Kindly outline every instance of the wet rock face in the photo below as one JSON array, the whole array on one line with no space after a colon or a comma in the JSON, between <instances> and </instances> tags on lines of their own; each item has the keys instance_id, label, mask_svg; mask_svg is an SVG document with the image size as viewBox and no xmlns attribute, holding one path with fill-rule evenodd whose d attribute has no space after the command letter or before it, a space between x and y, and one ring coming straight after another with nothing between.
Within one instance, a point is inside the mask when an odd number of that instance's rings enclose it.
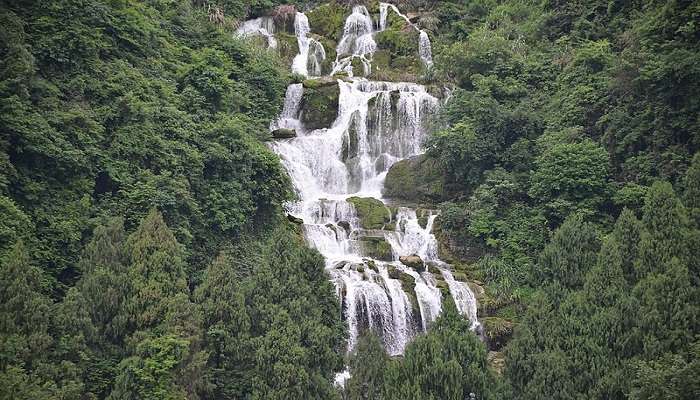
<instances>
[{"instance_id":1,"label":"wet rock face","mask_svg":"<svg viewBox=\"0 0 700 400\"><path fill-rule=\"evenodd\" d=\"M361 237L360 240L363 252L367 256L380 261L392 261L393 257L391 246L388 244L384 238L374 237Z\"/></svg>"},{"instance_id":2,"label":"wet rock face","mask_svg":"<svg viewBox=\"0 0 700 400\"><path fill-rule=\"evenodd\" d=\"M442 182L442 174L433 160L427 159L424 155L420 155L399 161L392 166L387 174L383 194L388 197L415 202L434 202L441 201L445 195Z\"/></svg>"},{"instance_id":3,"label":"wet rock face","mask_svg":"<svg viewBox=\"0 0 700 400\"><path fill-rule=\"evenodd\" d=\"M362 229L382 229L384 225L390 222L392 217L390 209L379 200L374 198L351 197L346 200L354 206L358 216Z\"/></svg>"},{"instance_id":4,"label":"wet rock face","mask_svg":"<svg viewBox=\"0 0 700 400\"><path fill-rule=\"evenodd\" d=\"M276 139L284 139L293 138L297 136L295 129L279 128L281 129L277 129L272 132L272 137Z\"/></svg>"},{"instance_id":5,"label":"wet rock face","mask_svg":"<svg viewBox=\"0 0 700 400\"><path fill-rule=\"evenodd\" d=\"M298 225L302 225L304 223L303 219L296 217L290 214L287 214L287 219L291 222Z\"/></svg>"},{"instance_id":6,"label":"wet rock face","mask_svg":"<svg viewBox=\"0 0 700 400\"><path fill-rule=\"evenodd\" d=\"M413 269L417 271L417 272L421 272L425 271L425 265L423 261L420 256L414 255L408 256L401 256L399 259L400 262L408 267Z\"/></svg>"},{"instance_id":7,"label":"wet rock face","mask_svg":"<svg viewBox=\"0 0 700 400\"><path fill-rule=\"evenodd\" d=\"M339 96L340 95L337 83L327 83L320 80L315 80L321 83L317 85L309 83L311 81L304 81L308 84L304 86L304 93L301 100L300 107L300 119L306 128L312 130L320 129L330 127L334 122L338 112Z\"/></svg>"}]
</instances>

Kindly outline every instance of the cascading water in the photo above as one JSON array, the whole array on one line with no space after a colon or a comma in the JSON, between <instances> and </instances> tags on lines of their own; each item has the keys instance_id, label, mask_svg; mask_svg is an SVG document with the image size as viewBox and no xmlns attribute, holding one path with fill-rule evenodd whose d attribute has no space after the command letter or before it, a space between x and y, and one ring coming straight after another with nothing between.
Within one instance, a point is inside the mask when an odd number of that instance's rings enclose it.
<instances>
[{"instance_id":1,"label":"cascading water","mask_svg":"<svg viewBox=\"0 0 700 400\"><path fill-rule=\"evenodd\" d=\"M299 107L303 93L303 84L292 84L287 89L285 97L285 101L281 115L276 120L271 122L270 126L270 130L273 131L280 128L293 129L296 131L301 129L300 121L297 118Z\"/></svg>"},{"instance_id":2,"label":"cascading water","mask_svg":"<svg viewBox=\"0 0 700 400\"><path fill-rule=\"evenodd\" d=\"M299 49L299 54L294 58L292 66L292 72L300 74L304 76L320 76L322 72L321 67L322 62L325 60L326 56L325 50L322 44L314 39L308 37L310 30L308 19L305 13L297 12L295 18L294 24L295 32Z\"/></svg>"},{"instance_id":3,"label":"cascading water","mask_svg":"<svg viewBox=\"0 0 700 400\"><path fill-rule=\"evenodd\" d=\"M277 47L277 41L274 35L275 31L274 22L271 17L262 17L246 21L238 28L236 34L241 37L245 37L258 35L267 39L268 47L273 49Z\"/></svg>"},{"instance_id":4,"label":"cascading water","mask_svg":"<svg viewBox=\"0 0 700 400\"><path fill-rule=\"evenodd\" d=\"M398 161L421 153L428 119L439 107L440 101L419 84L379 82L354 78L338 81L338 113L331 126L314 130L306 128L300 119L304 86L300 84L289 85L283 110L279 118L270 124L270 129L286 128L296 130L297 137L272 142L270 146L279 156L293 181L300 200L288 206L288 213L303 219L303 232L309 244L325 256L327 270L343 305L343 314L349 325L348 350L352 350L361 332L369 329L379 334L390 355L402 354L408 342L417 334L426 330L440 313L444 294L451 296L460 311L477 327L476 302L467 284L454 279L447 264L440 261L437 254L437 242L432 232L437 213L423 210L419 216L415 210L407 207L386 208L391 216L390 226L380 230L365 230L356 209L347 199L352 196L380 198L384 180L390 167ZM357 6L347 19L333 70L345 68L354 56L369 60L375 49L372 20L365 7ZM369 257L365 245L367 240L384 242L392 249L389 256L380 260ZM301 41L306 39L309 31L308 20L299 12L295 25L300 47L299 60L306 59ZM428 268L417 268L403 265L401 259L406 256L418 257ZM393 6L381 5L380 29L386 25L386 15ZM309 63L295 60L293 68L298 72Z\"/></svg>"},{"instance_id":5,"label":"cascading water","mask_svg":"<svg viewBox=\"0 0 700 400\"><path fill-rule=\"evenodd\" d=\"M428 34L424 31L420 31L419 51L419 55L423 63L428 67L432 67L433 63L432 56L432 49L430 40Z\"/></svg>"},{"instance_id":6,"label":"cascading water","mask_svg":"<svg viewBox=\"0 0 700 400\"><path fill-rule=\"evenodd\" d=\"M409 20L408 16L401 13L395 5L388 3L380 3L380 9L379 28L381 32L387 28L387 22L390 11L395 13L400 17L405 20L407 24L419 33L419 55L425 66L430 67L433 65L432 54L432 48L429 36L425 31L419 28Z\"/></svg>"},{"instance_id":7,"label":"cascading water","mask_svg":"<svg viewBox=\"0 0 700 400\"><path fill-rule=\"evenodd\" d=\"M353 71L352 64L353 59L359 59L363 66L363 71L365 76L369 75L371 71L371 58L377 47L376 43L373 36L374 32L372 19L366 7L362 6L355 6L346 21L344 27L343 35L336 49L336 60L333 64L333 70L331 76L341 71L346 71L350 77L358 71Z\"/></svg>"}]
</instances>

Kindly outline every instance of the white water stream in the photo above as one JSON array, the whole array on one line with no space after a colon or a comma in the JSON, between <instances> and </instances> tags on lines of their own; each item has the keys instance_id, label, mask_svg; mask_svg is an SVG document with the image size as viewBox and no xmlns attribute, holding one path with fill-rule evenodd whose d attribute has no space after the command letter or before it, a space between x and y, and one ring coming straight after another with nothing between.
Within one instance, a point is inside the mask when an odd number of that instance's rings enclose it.
<instances>
[{"instance_id":1,"label":"white water stream","mask_svg":"<svg viewBox=\"0 0 700 400\"><path fill-rule=\"evenodd\" d=\"M448 265L438 259L436 238L432 233L436 213L422 209L420 217L414 209L403 207L393 208L389 229L371 231L363 230L356 209L346 199L352 196L382 198L383 183L389 168L398 161L421 153L428 120L442 104L420 84L369 81L361 78L337 81L339 96L337 116L331 126L315 130L306 129L299 118L304 89L302 84L289 85L282 114L270 124L270 129L286 128L295 130L298 137L273 141L270 146L279 156L292 179L300 200L288 206L288 212L304 220L303 231L309 244L325 256L327 270L343 305L343 315L349 326L348 352L353 349L361 332L368 329L380 335L389 355L402 354L407 344L415 335L428 329L442 309L443 294L449 292L459 311L477 327L476 299L466 283L455 280ZM346 20L333 68L334 72L351 69L352 58L360 58L366 70L371 68L371 57L376 48L372 18L364 7L356 6ZM312 49L314 40L307 36L310 31L307 16L299 12L294 23L300 51L294 61L292 71L310 76L319 75L323 52ZM366 254L362 241L368 238L386 242L391 248L391 257L382 261L373 259ZM415 270L402 264L399 257L418 255L430 268ZM420 57L427 63L432 63L429 38L420 30ZM386 29L387 13L395 12L407 20L393 5L381 3L378 30Z\"/></svg>"}]
</instances>

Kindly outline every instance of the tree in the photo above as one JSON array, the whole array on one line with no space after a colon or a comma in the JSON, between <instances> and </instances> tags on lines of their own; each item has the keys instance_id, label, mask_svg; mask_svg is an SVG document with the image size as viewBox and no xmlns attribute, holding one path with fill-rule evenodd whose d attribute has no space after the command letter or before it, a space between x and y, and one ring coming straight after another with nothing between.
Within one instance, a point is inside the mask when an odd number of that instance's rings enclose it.
<instances>
[{"instance_id":1,"label":"tree","mask_svg":"<svg viewBox=\"0 0 700 400\"><path fill-rule=\"evenodd\" d=\"M639 249L640 255L635 265L637 279L641 280L646 275L652 273L663 273L672 258L677 257L680 263L686 263L689 259L689 249L686 242L689 234L687 214L685 208L677 198L670 184L666 182L656 182L651 187L646 198L643 210L642 222L645 229L640 239Z\"/></svg>"},{"instance_id":2,"label":"tree","mask_svg":"<svg viewBox=\"0 0 700 400\"><path fill-rule=\"evenodd\" d=\"M207 381L211 387L208 398L242 398L265 399L307 398L336 398L338 394L331 384L333 374L342 368L342 358L339 351L343 344L346 330L341 318L340 306L324 270L325 263L316 251L305 248L293 232L281 227L264 240L239 243L232 249L223 253L207 268L202 285L195 292L195 298L202 308L204 317L205 347L209 354Z\"/></svg>"},{"instance_id":3,"label":"tree","mask_svg":"<svg viewBox=\"0 0 700 400\"><path fill-rule=\"evenodd\" d=\"M570 290L581 289L586 273L594 265L599 247L599 242L596 231L593 225L585 222L578 216L570 216L554 234L549 244L546 245L532 274L542 286L548 285L560 286Z\"/></svg>"},{"instance_id":4,"label":"tree","mask_svg":"<svg viewBox=\"0 0 700 400\"><path fill-rule=\"evenodd\" d=\"M532 182L529 192L530 196L544 204L555 223L564 219L571 214L577 212L587 215L595 215L605 198L607 190L608 165L607 154L604 149L590 140L586 139L578 143L555 143L545 147L535 161L535 169L532 174Z\"/></svg>"},{"instance_id":5,"label":"tree","mask_svg":"<svg viewBox=\"0 0 700 400\"><path fill-rule=\"evenodd\" d=\"M461 400L468 397L473 393L477 399L490 399L495 397L498 390L491 372L486 366L486 348L470 330L470 322L458 313L453 303L447 302L444 306L442 314L436 320L427 334L418 337L407 346L403 359L392 361L386 371L385 380L384 399L409 399L413 400L430 399Z\"/></svg>"},{"instance_id":6,"label":"tree","mask_svg":"<svg viewBox=\"0 0 700 400\"><path fill-rule=\"evenodd\" d=\"M128 255L128 269L127 273L132 287L125 310L130 314L130 323L136 330L153 328L164 321L169 312L170 300L178 294L187 294L188 290L184 267L184 256L183 249L167 226L161 214L153 208L139 226L135 232L130 235L126 243L126 251Z\"/></svg>"},{"instance_id":7,"label":"tree","mask_svg":"<svg viewBox=\"0 0 700 400\"><path fill-rule=\"evenodd\" d=\"M345 391L349 400L379 400L383 398L382 393L384 389L384 375L389 362L389 358L379 337L371 332L360 337L356 347L350 357L349 366L351 377L345 384Z\"/></svg>"},{"instance_id":8,"label":"tree","mask_svg":"<svg viewBox=\"0 0 700 400\"><path fill-rule=\"evenodd\" d=\"M642 224L630 209L625 208L618 217L612 235L612 239L619 254L621 266L624 276L629 284L634 284L636 275L635 266L635 261L638 257L639 251L638 247L642 231Z\"/></svg>"}]
</instances>

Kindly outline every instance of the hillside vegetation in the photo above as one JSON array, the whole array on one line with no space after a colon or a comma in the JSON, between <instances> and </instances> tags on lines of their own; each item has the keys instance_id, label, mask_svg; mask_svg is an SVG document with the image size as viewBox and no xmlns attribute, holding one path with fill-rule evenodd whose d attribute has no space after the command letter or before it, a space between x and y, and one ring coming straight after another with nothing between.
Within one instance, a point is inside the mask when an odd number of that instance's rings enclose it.
<instances>
[{"instance_id":1,"label":"hillside vegetation","mask_svg":"<svg viewBox=\"0 0 700 400\"><path fill-rule=\"evenodd\" d=\"M409 400L517 399L698 399L700 390L700 2L623 0L405 0L393 2L431 36L434 65L427 69L418 61L415 34L396 19L376 38L380 46L370 79L418 81L434 91L449 88L450 98L434 118L425 154L395 164L387 175L385 196L441 212L436 224L442 258L454 264L455 273L484 284L476 288L484 339L477 337L449 300L429 331L409 344L403 357L389 358L375 334L363 334L353 354L345 355L347 328L320 253L306 247L299 226L285 216L284 204L296 195L279 159L266 145L269 123L280 113L287 85L303 79L290 74L290 56L296 54L292 23L295 10L307 11L313 35L326 47L330 61L351 6L362 3L376 15L377 1L193 0L16 0L0 6L0 399L363 399ZM288 28L277 52L233 34L241 21L266 14ZM308 80L303 87L326 97L305 95L308 123L332 124L338 93ZM392 210L357 196L352 199L366 229L379 229L390 223ZM366 244L381 258L389 258L391 249L383 242ZM352 376L341 389L333 385L334 376L347 368Z\"/></svg>"}]
</instances>

